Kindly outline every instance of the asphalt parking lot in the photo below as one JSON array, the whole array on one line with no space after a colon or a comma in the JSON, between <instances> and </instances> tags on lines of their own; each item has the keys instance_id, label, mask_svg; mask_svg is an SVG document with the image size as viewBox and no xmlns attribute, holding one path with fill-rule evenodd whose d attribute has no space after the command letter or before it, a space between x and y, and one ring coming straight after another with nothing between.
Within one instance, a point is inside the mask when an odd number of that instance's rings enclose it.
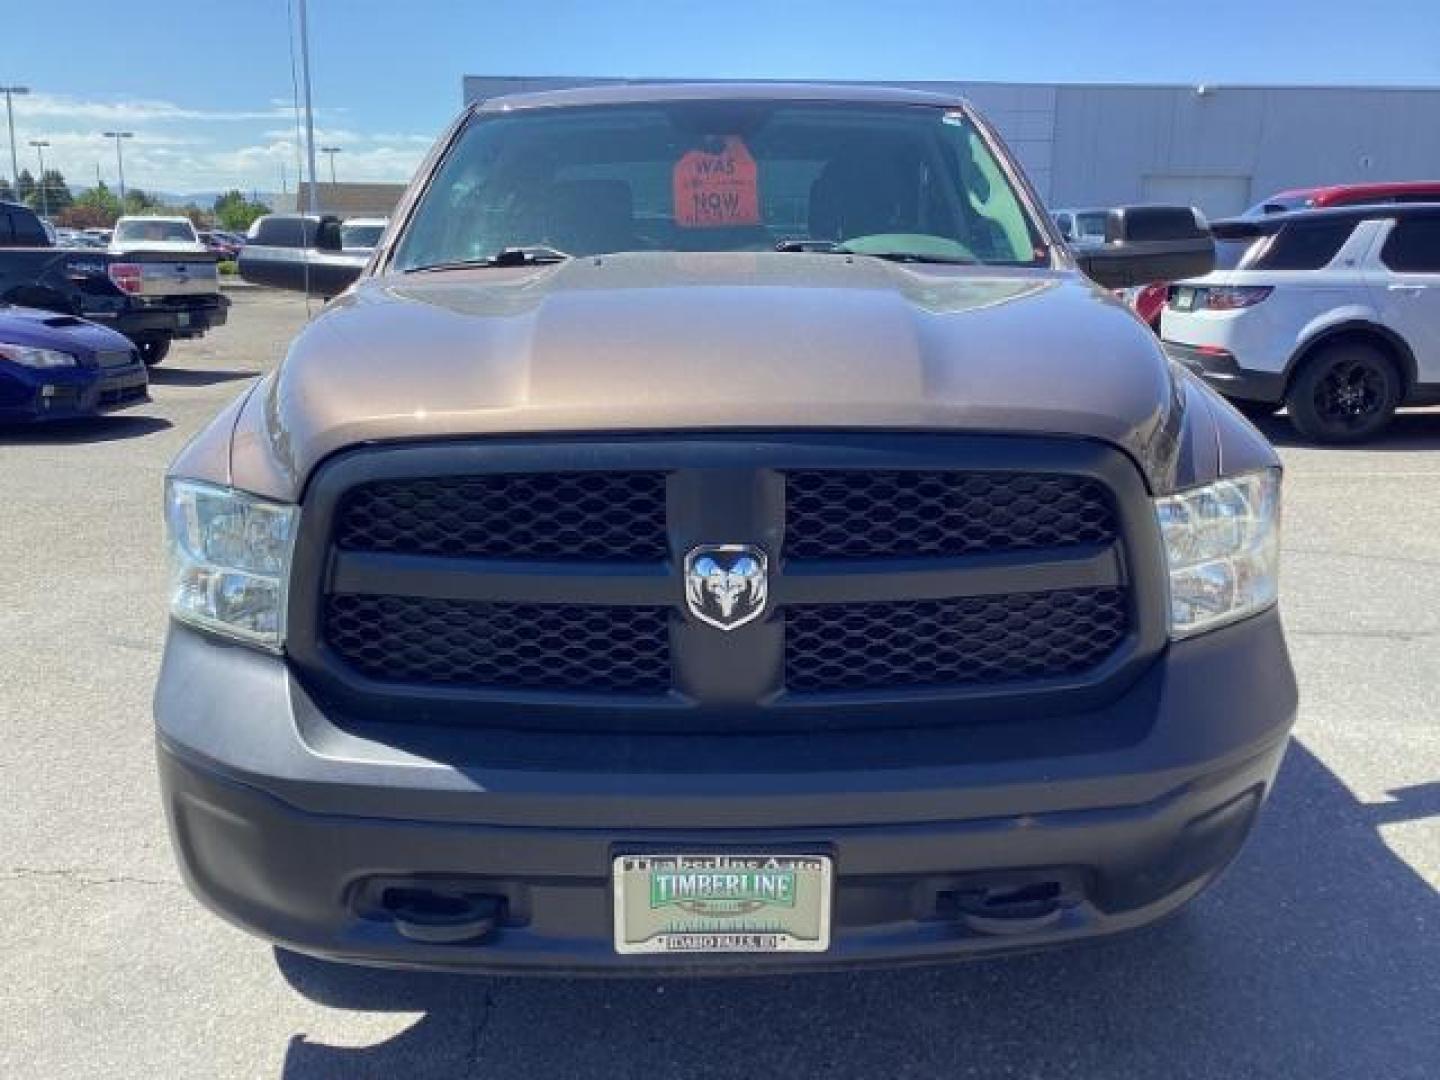
<instances>
[{"instance_id":1,"label":"asphalt parking lot","mask_svg":"<svg viewBox=\"0 0 1440 1080\"><path fill-rule=\"evenodd\" d=\"M155 789L149 704L165 623L159 490L166 463L209 417L278 359L306 315L299 298L237 289L229 325L199 343L180 343L155 376L151 405L92 423L0 434L0 712L2 817L0 821L0 1077L756 1076L897 1077L1434 1077L1440 1074L1440 718L1440 410L1405 414L1385 441L1362 449L1322 450L1296 445L1282 420L1269 425L1288 467L1283 606L1302 687L1302 715L1278 790L1252 842L1230 875L1178 919L1127 939L1056 953L910 972L697 982L470 979L344 969L278 953L201 910L176 877Z\"/></svg>"}]
</instances>

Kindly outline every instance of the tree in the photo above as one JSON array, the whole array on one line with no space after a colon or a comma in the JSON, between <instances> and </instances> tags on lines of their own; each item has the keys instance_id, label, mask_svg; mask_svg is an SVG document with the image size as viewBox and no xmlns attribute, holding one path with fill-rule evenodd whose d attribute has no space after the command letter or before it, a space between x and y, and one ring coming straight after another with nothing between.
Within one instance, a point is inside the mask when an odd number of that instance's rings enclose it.
<instances>
[{"instance_id":1,"label":"tree","mask_svg":"<svg viewBox=\"0 0 1440 1080\"><path fill-rule=\"evenodd\" d=\"M82 190L75 198L65 217L60 223L68 227L86 228L91 227L111 227L120 213L119 198L102 182L91 188ZM84 224L75 223L83 218Z\"/></svg>"},{"instance_id":2,"label":"tree","mask_svg":"<svg viewBox=\"0 0 1440 1080\"><path fill-rule=\"evenodd\" d=\"M113 227L116 217L114 213L105 211L81 202L77 199L75 203L53 217L54 222L57 226L74 229L107 228Z\"/></svg>"},{"instance_id":3,"label":"tree","mask_svg":"<svg viewBox=\"0 0 1440 1080\"><path fill-rule=\"evenodd\" d=\"M126 192L123 213L132 215L145 213L156 210L161 207L159 201L139 188L129 188Z\"/></svg>"},{"instance_id":4,"label":"tree","mask_svg":"<svg viewBox=\"0 0 1440 1080\"><path fill-rule=\"evenodd\" d=\"M26 201L34 209L46 208L51 215L67 209L73 202L73 196L62 174L56 169L45 169L39 185L43 186L43 198L39 186Z\"/></svg>"},{"instance_id":5,"label":"tree","mask_svg":"<svg viewBox=\"0 0 1440 1080\"><path fill-rule=\"evenodd\" d=\"M240 190L231 190L218 197L214 205L214 214L218 227L235 232L245 232L256 218L271 212L270 208L258 200L247 199Z\"/></svg>"},{"instance_id":6,"label":"tree","mask_svg":"<svg viewBox=\"0 0 1440 1080\"><path fill-rule=\"evenodd\" d=\"M73 203L56 218L56 223L65 227L81 229L112 226L119 214L119 203L116 197L102 181L95 187L83 190L75 197Z\"/></svg>"},{"instance_id":7,"label":"tree","mask_svg":"<svg viewBox=\"0 0 1440 1080\"><path fill-rule=\"evenodd\" d=\"M8 180L0 176L0 201L15 201L16 197L16 193Z\"/></svg>"},{"instance_id":8,"label":"tree","mask_svg":"<svg viewBox=\"0 0 1440 1080\"><path fill-rule=\"evenodd\" d=\"M35 193L36 186L34 177L27 168L22 168L17 178L15 188L19 201L28 203L30 196Z\"/></svg>"}]
</instances>

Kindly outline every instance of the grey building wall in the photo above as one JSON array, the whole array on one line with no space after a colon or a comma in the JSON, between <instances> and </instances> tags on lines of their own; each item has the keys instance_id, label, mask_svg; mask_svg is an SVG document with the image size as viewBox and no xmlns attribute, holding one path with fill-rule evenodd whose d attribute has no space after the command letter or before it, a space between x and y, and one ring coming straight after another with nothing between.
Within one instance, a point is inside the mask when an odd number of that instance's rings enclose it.
<instances>
[{"instance_id":1,"label":"grey building wall","mask_svg":"<svg viewBox=\"0 0 1440 1080\"><path fill-rule=\"evenodd\" d=\"M997 127L1051 206L1111 205L1145 201L1194 203L1213 216L1237 213L1267 195L1288 188L1350 182L1440 178L1440 88L1086 85L895 81L889 84L964 94ZM522 91L639 81L615 78L466 76L463 88L466 103Z\"/></svg>"}]
</instances>

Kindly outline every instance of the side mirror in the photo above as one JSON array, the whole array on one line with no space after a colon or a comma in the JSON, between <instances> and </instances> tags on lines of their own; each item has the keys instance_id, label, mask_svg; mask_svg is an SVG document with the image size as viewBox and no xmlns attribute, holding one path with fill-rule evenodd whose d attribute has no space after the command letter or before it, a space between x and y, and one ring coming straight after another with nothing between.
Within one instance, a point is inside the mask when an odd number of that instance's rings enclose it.
<instances>
[{"instance_id":1,"label":"side mirror","mask_svg":"<svg viewBox=\"0 0 1440 1080\"><path fill-rule=\"evenodd\" d=\"M1213 271L1215 259L1214 242L1203 214L1193 207L1173 206L1131 206L1108 210L1104 242L1077 252L1076 257L1081 270L1099 284L1111 290L1158 282L1167 282L1201 276Z\"/></svg>"},{"instance_id":2,"label":"side mirror","mask_svg":"<svg viewBox=\"0 0 1440 1080\"><path fill-rule=\"evenodd\" d=\"M240 278L253 284L307 293L328 299L344 291L358 278L368 260L365 256L346 255L341 252L340 221L337 217L296 214L269 214L257 219L250 228L246 245L242 248L237 261Z\"/></svg>"}]
</instances>

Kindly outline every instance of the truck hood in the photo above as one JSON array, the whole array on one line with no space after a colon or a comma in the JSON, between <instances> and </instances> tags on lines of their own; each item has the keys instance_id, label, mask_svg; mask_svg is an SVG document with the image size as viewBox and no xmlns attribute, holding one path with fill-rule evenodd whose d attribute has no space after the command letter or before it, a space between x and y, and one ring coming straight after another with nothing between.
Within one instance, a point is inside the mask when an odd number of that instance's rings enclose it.
<instances>
[{"instance_id":1,"label":"truck hood","mask_svg":"<svg viewBox=\"0 0 1440 1080\"><path fill-rule=\"evenodd\" d=\"M1156 338L1107 293L1072 272L894 264L870 258L798 253L622 254L541 267L475 269L365 277L302 332L277 372L260 386L237 418L230 462L234 484L281 498L297 498L310 471L329 454L368 441L499 434L801 428L960 431L1071 435L1105 440L1128 451L1154 479L1173 467L1183 401Z\"/></svg>"}]
</instances>

